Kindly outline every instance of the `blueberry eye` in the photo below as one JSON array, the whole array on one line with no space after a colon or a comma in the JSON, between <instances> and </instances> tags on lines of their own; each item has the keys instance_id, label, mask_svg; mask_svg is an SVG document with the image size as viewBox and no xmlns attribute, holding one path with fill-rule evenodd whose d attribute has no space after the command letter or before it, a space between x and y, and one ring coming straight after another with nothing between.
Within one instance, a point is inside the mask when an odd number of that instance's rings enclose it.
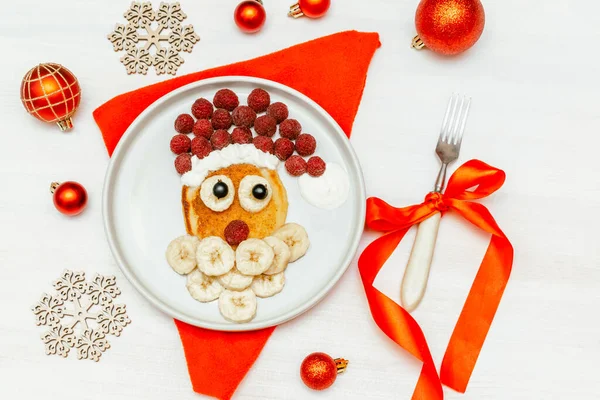
<instances>
[{"instance_id":1,"label":"blueberry eye","mask_svg":"<svg viewBox=\"0 0 600 400\"><path fill-rule=\"evenodd\" d=\"M252 190L252 194L255 198L259 200L263 200L267 197L268 193L266 186L262 184L258 184L254 186Z\"/></svg>"},{"instance_id":2,"label":"blueberry eye","mask_svg":"<svg viewBox=\"0 0 600 400\"><path fill-rule=\"evenodd\" d=\"M224 182L220 181L213 186L213 193L216 198L220 199L226 197L228 194L228 186Z\"/></svg>"}]
</instances>

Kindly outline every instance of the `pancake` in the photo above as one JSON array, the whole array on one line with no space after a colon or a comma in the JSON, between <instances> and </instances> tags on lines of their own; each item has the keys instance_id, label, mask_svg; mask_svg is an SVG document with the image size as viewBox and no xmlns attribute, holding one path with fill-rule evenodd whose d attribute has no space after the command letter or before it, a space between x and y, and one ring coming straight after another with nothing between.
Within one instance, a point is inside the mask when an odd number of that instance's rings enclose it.
<instances>
[{"instance_id":1,"label":"pancake","mask_svg":"<svg viewBox=\"0 0 600 400\"><path fill-rule=\"evenodd\" d=\"M201 239L210 236L217 236L224 239L224 229L232 220L242 220L249 226L249 238L257 238L261 239L268 236L285 223L288 208L287 193L276 171L265 168L259 168L250 164L237 164L211 172L206 178L215 175L224 175L229 177L233 182L235 193L234 201L228 209L222 212L216 212L206 207L200 197L200 187L194 187L182 186L182 206L187 233L196 236ZM250 213L241 207L238 196L238 188L241 181L246 175L256 175L264 177L269 183L272 191L272 197L267 206L257 213Z\"/></svg>"}]
</instances>

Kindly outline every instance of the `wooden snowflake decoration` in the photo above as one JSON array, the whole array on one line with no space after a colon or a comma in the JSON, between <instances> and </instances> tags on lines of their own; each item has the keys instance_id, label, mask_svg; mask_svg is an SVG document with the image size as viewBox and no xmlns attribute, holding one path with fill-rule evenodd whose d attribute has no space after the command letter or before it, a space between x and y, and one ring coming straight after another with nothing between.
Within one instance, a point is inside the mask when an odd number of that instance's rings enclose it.
<instances>
[{"instance_id":1,"label":"wooden snowflake decoration","mask_svg":"<svg viewBox=\"0 0 600 400\"><path fill-rule=\"evenodd\" d=\"M36 317L36 324L48 326L49 330L40 336L45 345L46 355L56 355L67 357L71 348L77 348L78 359L90 359L98 362L101 356L110 346L106 335L119 336L125 327L131 322L126 312L126 306L122 304L114 304L113 301L120 293L114 276L104 276L96 274L90 283L86 282L84 272L76 272L65 270L59 279L54 282L56 293L52 295L44 293L39 301L32 309Z\"/></svg>"},{"instance_id":2,"label":"wooden snowflake decoration","mask_svg":"<svg viewBox=\"0 0 600 400\"><path fill-rule=\"evenodd\" d=\"M139 3L134 1L123 15L128 22L126 25L117 24L113 32L109 34L108 38L113 45L114 51L123 51L127 52L120 60L125 66L128 74L138 73L145 74L152 65L158 75L166 73L175 75L179 66L185 61L178 53L182 51L191 53L194 44L200 40L199 36L195 33L192 25L183 26L182 21L188 17L182 10L179 3L160 3L158 10L154 11L150 2Z\"/></svg>"}]
</instances>

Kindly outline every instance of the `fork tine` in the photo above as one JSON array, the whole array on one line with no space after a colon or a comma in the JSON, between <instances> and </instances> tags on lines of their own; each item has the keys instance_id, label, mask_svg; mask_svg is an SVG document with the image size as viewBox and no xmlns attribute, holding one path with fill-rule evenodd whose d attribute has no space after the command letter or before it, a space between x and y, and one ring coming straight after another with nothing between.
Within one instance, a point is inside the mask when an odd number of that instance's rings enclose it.
<instances>
[{"instance_id":1,"label":"fork tine","mask_svg":"<svg viewBox=\"0 0 600 400\"><path fill-rule=\"evenodd\" d=\"M460 105L458 105L458 98L457 101L457 108L456 112L454 116L451 133L447 141L450 144L456 144L462 116L464 107L464 100L465 102L464 96L460 96Z\"/></svg>"},{"instance_id":2,"label":"fork tine","mask_svg":"<svg viewBox=\"0 0 600 400\"><path fill-rule=\"evenodd\" d=\"M444 142L447 140L450 131L448 126L451 125L451 117L454 113L455 99L456 97L454 93L453 93L448 103L444 119L442 125L440 133L439 140L437 141Z\"/></svg>"},{"instance_id":3,"label":"fork tine","mask_svg":"<svg viewBox=\"0 0 600 400\"><path fill-rule=\"evenodd\" d=\"M464 133L468 117L469 109L470 111L471 98L468 98L465 108L462 120L460 127L457 144L460 147Z\"/></svg>"}]
</instances>

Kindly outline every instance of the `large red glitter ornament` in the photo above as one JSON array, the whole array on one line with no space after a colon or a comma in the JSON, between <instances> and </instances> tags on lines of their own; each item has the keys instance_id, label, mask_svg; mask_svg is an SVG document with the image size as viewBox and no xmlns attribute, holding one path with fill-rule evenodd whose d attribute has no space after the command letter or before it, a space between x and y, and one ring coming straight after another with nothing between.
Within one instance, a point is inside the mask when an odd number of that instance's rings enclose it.
<instances>
[{"instance_id":1,"label":"large red glitter ornament","mask_svg":"<svg viewBox=\"0 0 600 400\"><path fill-rule=\"evenodd\" d=\"M297 3L291 6L288 15L292 17L297 18L304 16L311 18L319 18L323 16L328 10L330 6L331 0L299 0Z\"/></svg>"},{"instance_id":2,"label":"large red glitter ornament","mask_svg":"<svg viewBox=\"0 0 600 400\"><path fill-rule=\"evenodd\" d=\"M305 385L314 390L324 390L331 386L335 381L338 374L344 372L348 364L347 360L338 358L334 359L325 353L319 352L308 355L303 361L300 368L300 375Z\"/></svg>"},{"instance_id":3,"label":"large red glitter ornament","mask_svg":"<svg viewBox=\"0 0 600 400\"><path fill-rule=\"evenodd\" d=\"M266 21L266 13L261 0L245 0L237 6L234 12L234 20L239 29L247 33L254 33L260 30Z\"/></svg>"},{"instance_id":4,"label":"large red glitter ornament","mask_svg":"<svg viewBox=\"0 0 600 400\"><path fill-rule=\"evenodd\" d=\"M51 184L50 190L53 195L53 201L56 208L61 213L69 216L73 216L81 213L87 204L88 197L87 192L83 186L77 182L67 181L69 182L59 183L55 182Z\"/></svg>"},{"instance_id":5,"label":"large red glitter ornament","mask_svg":"<svg viewBox=\"0 0 600 400\"><path fill-rule=\"evenodd\" d=\"M66 68L60 64L50 63L43 63L33 68L24 76L21 86L21 100L28 113L45 122L56 122L63 132L73 127L71 118L80 104L81 92L77 78Z\"/></svg>"},{"instance_id":6,"label":"large red glitter ornament","mask_svg":"<svg viewBox=\"0 0 600 400\"><path fill-rule=\"evenodd\" d=\"M415 19L417 34L413 40L412 46L417 49L426 47L438 53L446 55L452 55L460 53L472 47L479 39L483 31L485 23L485 13L480 0L422 0L417 8Z\"/></svg>"}]
</instances>

